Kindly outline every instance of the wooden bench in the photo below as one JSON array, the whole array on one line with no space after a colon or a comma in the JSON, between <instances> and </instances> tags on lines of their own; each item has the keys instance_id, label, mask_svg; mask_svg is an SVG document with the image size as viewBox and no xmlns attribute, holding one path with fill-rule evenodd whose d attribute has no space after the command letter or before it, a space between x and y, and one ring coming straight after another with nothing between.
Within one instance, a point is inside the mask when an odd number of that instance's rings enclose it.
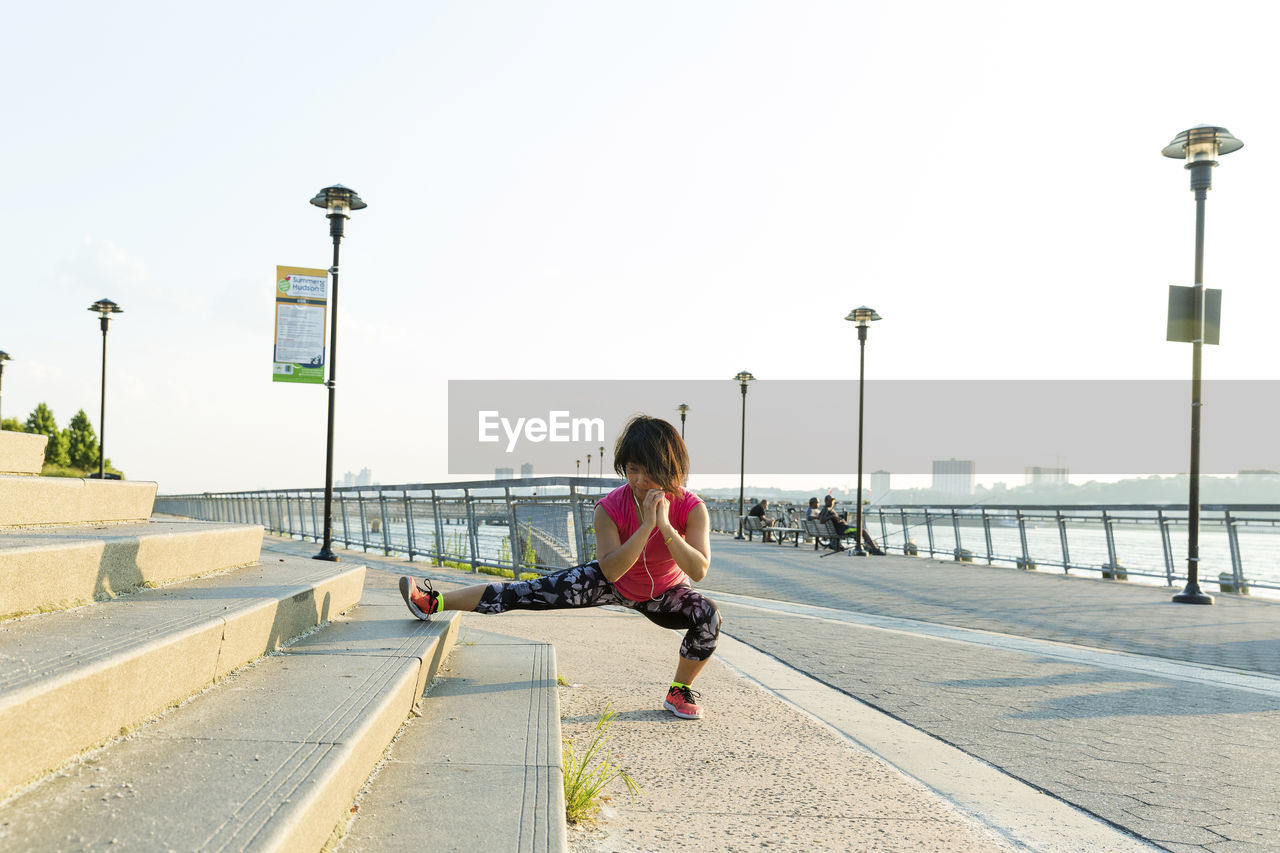
<instances>
[{"instance_id":1,"label":"wooden bench","mask_svg":"<svg viewBox=\"0 0 1280 853\"><path fill-rule=\"evenodd\" d=\"M800 536L804 532L804 528L792 527L786 527L778 525L767 527L763 524L760 517L748 515L743 517L743 530L747 535L748 541L753 541L753 534L760 533L762 537L766 534L774 535L779 545L784 544L789 536L794 539L794 547L798 547Z\"/></svg>"}]
</instances>

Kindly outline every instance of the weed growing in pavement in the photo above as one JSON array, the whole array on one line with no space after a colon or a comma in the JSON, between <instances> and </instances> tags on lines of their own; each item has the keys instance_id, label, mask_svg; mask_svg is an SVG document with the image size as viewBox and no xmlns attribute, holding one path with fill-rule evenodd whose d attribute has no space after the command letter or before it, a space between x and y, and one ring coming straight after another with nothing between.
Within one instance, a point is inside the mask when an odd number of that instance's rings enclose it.
<instances>
[{"instance_id":1,"label":"weed growing in pavement","mask_svg":"<svg viewBox=\"0 0 1280 853\"><path fill-rule=\"evenodd\" d=\"M566 740L563 751L563 763L566 810L566 818L571 824L591 818L599 811L597 800L605 788L616 779L622 779L633 801L642 791L637 782L625 771L613 763L611 754L601 751L608 738L607 729L616 714L607 703L597 722L591 741L580 756L575 749L572 741Z\"/></svg>"}]
</instances>

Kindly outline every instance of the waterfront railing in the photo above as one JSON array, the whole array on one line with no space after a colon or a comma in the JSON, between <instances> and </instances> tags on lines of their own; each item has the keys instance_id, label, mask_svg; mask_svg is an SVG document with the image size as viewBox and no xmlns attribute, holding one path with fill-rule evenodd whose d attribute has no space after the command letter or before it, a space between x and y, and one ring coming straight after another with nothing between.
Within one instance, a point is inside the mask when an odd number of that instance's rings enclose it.
<instances>
[{"instance_id":1,"label":"waterfront railing","mask_svg":"<svg viewBox=\"0 0 1280 853\"><path fill-rule=\"evenodd\" d=\"M537 478L334 488L333 541L347 547L483 571L487 569L543 574L595 558L594 504L624 480L577 477ZM1185 505L936 505L874 505L864 510L866 528L887 552L1093 576L1180 586L1185 580L1188 514ZM1280 504L1209 504L1201 506L1200 582L1226 592L1248 593L1253 588L1280 594ZM211 521L259 524L274 533L319 542L323 508L322 489L283 489L159 496L155 511ZM737 501L708 501L712 531L734 535L740 528Z\"/></svg>"},{"instance_id":2,"label":"waterfront railing","mask_svg":"<svg viewBox=\"0 0 1280 853\"><path fill-rule=\"evenodd\" d=\"M543 477L537 478L378 486L337 487L333 491L333 541L352 549L423 559L476 571L493 570L541 574L588 561L595 557L594 502L621 484L624 480L578 477ZM158 496L155 505L156 512L212 521L263 525L269 532L298 539L320 541L323 522L324 489L282 489Z\"/></svg>"},{"instance_id":3,"label":"waterfront railing","mask_svg":"<svg viewBox=\"0 0 1280 853\"><path fill-rule=\"evenodd\" d=\"M1122 505L874 505L864 509L864 524L885 551L964 561L981 560L988 564L1007 563L1026 569L1052 569L1116 580L1138 579L1173 586L1185 582L1188 513L1185 504ZM1219 585L1220 591L1246 593L1251 588L1280 591L1280 504L1207 504L1201 506L1200 582ZM738 529L737 502L711 502L712 530L734 534Z\"/></svg>"}]
</instances>

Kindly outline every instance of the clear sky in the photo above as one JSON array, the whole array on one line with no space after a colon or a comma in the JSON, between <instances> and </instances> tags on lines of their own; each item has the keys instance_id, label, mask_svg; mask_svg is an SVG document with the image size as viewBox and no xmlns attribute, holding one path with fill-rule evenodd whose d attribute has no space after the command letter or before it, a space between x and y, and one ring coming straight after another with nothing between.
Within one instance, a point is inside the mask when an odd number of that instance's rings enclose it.
<instances>
[{"instance_id":1,"label":"clear sky","mask_svg":"<svg viewBox=\"0 0 1280 853\"><path fill-rule=\"evenodd\" d=\"M325 390L270 382L275 265L328 266L328 224L309 197L335 181L356 189L370 206L350 219L342 252L336 472L370 467L383 484L446 479L446 382L451 379L720 379L746 368L762 379L857 378L857 342L848 309L869 304L886 318L871 328L869 378L1177 378L1189 375L1190 346L1164 342L1166 286L1191 283L1194 207L1185 170L1159 153L1177 132L1201 122L1226 126L1246 144L1217 168L1208 208L1206 284L1224 289L1222 346L1206 349L1206 378L1277 378L1276 202L1280 172L1275 13L1264 3L792 2L229 2L27 3L9 10L0 44L0 140L7 192L0 216L5 251L0 347L14 356L3 375L3 415L23 417L44 400L64 426L81 407L97 422L101 335L87 305L108 296L126 309L110 327L106 452L131 478L159 480L162 492L322 485ZM800 439L827 430L818 411L796 413ZM922 405L922 417L960 417Z\"/></svg>"}]
</instances>

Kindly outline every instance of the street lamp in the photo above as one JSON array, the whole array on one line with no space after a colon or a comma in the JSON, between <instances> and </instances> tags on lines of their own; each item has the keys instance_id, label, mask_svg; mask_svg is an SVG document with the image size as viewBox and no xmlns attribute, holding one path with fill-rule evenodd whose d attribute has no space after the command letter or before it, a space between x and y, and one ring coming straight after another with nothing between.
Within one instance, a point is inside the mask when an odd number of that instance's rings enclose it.
<instances>
[{"instance_id":1,"label":"street lamp","mask_svg":"<svg viewBox=\"0 0 1280 853\"><path fill-rule=\"evenodd\" d=\"M123 309L111 300L104 298L89 306L88 310L97 313L100 319L100 327L102 334L102 365L100 399L99 441L99 466L98 479L103 479L105 474L105 390L106 368L107 336L111 315L115 313L122 313Z\"/></svg>"},{"instance_id":2,"label":"street lamp","mask_svg":"<svg viewBox=\"0 0 1280 853\"><path fill-rule=\"evenodd\" d=\"M592 454L588 453L586 458L587 464L587 477L590 478L590 467L592 458Z\"/></svg>"},{"instance_id":3,"label":"street lamp","mask_svg":"<svg viewBox=\"0 0 1280 853\"><path fill-rule=\"evenodd\" d=\"M575 471L577 476L580 476L581 472L581 459L575 459L575 467L576 465Z\"/></svg>"},{"instance_id":4,"label":"street lamp","mask_svg":"<svg viewBox=\"0 0 1280 853\"><path fill-rule=\"evenodd\" d=\"M337 562L339 558L332 549L333 448L334 443L337 332L340 241L344 235L344 225L351 211L363 209L368 206L355 192L339 183L319 191L310 201L312 205L326 209L333 245L333 258L330 270L333 286L329 348L329 378L326 384L328 391L328 409L323 540L321 551L313 558Z\"/></svg>"},{"instance_id":5,"label":"street lamp","mask_svg":"<svg viewBox=\"0 0 1280 853\"><path fill-rule=\"evenodd\" d=\"M2 381L4 366L5 362L12 360L8 353L0 350L0 391L2 391ZM0 399L2 399L2 395L0 395ZM2 420L2 416L0 416L0 420Z\"/></svg>"},{"instance_id":6,"label":"street lamp","mask_svg":"<svg viewBox=\"0 0 1280 853\"><path fill-rule=\"evenodd\" d=\"M858 420L857 490L856 505L856 519L857 535L853 552L853 556L866 556L863 546L863 495L862 491L863 445L864 379L865 357L865 346L869 324L882 319L874 310L865 306L861 306L853 310L844 318L857 324L860 353Z\"/></svg>"},{"instance_id":7,"label":"street lamp","mask_svg":"<svg viewBox=\"0 0 1280 853\"><path fill-rule=\"evenodd\" d=\"M756 378L744 369L733 378L740 383L742 400L740 472L739 519L739 529L735 539L742 540L746 538L743 531L744 498L745 460L745 419L747 388L749 382Z\"/></svg>"},{"instance_id":8,"label":"street lamp","mask_svg":"<svg viewBox=\"0 0 1280 853\"><path fill-rule=\"evenodd\" d=\"M599 446L599 458L601 474L601 477L603 477L603 470L604 450L605 450L604 446Z\"/></svg>"},{"instance_id":9,"label":"street lamp","mask_svg":"<svg viewBox=\"0 0 1280 853\"><path fill-rule=\"evenodd\" d=\"M687 413L690 408L687 404L681 403L677 407L680 413L681 423L681 438L684 439L685 435L685 424Z\"/></svg>"},{"instance_id":10,"label":"street lamp","mask_svg":"<svg viewBox=\"0 0 1280 853\"><path fill-rule=\"evenodd\" d=\"M1184 590L1172 598L1175 603L1213 604L1213 597L1201 591L1198 580L1200 503L1199 498L1202 346L1205 338L1205 289L1203 285L1203 257L1205 201L1212 182L1212 170L1217 164L1216 157L1234 152L1243 147L1243 143L1222 127L1201 125L1179 133L1162 151L1163 156L1185 160L1190 174L1190 188L1195 193L1196 215L1194 284L1191 293L1192 392L1191 409L1191 443L1188 509L1188 551L1187 582Z\"/></svg>"}]
</instances>

